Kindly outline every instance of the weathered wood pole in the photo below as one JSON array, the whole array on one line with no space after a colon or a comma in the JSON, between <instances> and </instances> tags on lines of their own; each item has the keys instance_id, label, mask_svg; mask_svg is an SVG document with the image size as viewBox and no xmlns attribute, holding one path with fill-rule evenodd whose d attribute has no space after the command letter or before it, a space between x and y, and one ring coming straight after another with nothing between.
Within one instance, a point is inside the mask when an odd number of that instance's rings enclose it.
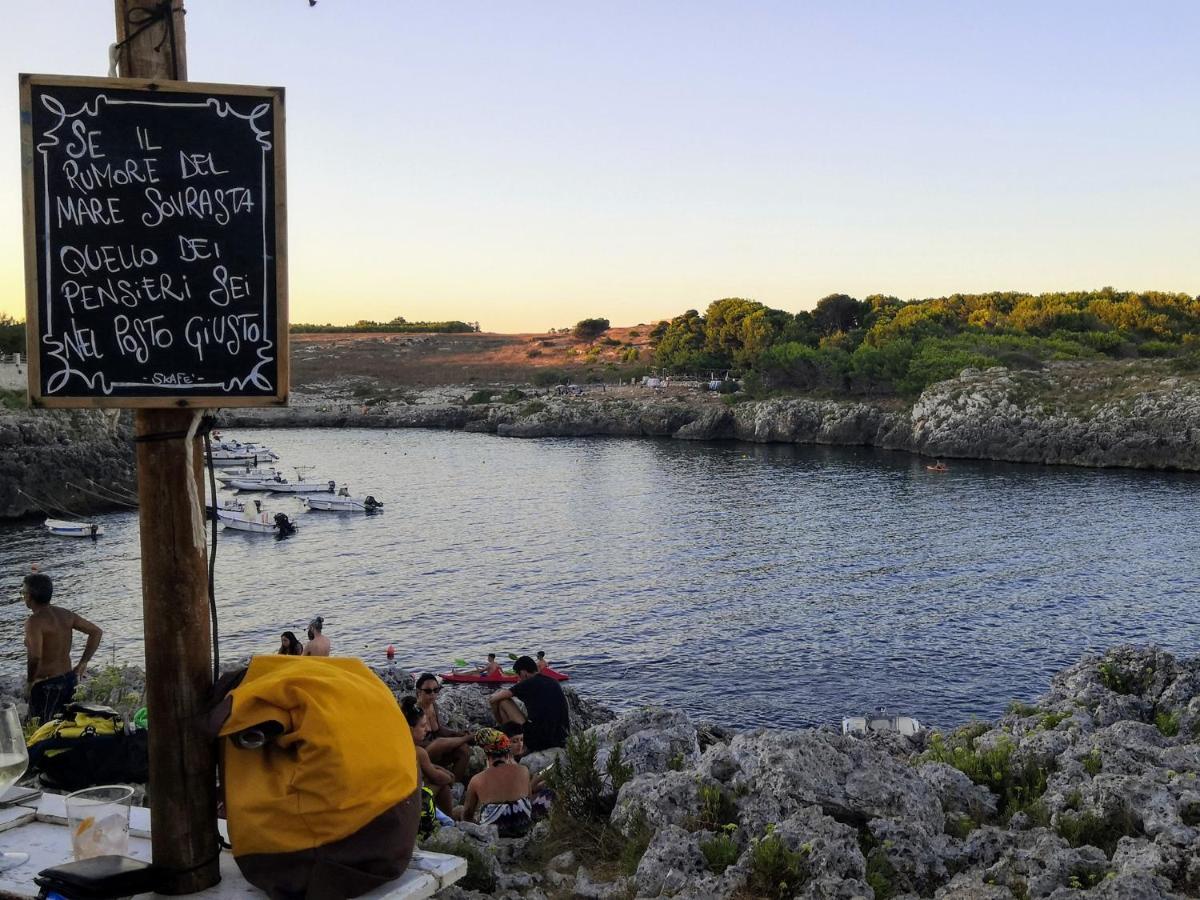
<instances>
[{"instance_id":1,"label":"weathered wood pole","mask_svg":"<svg viewBox=\"0 0 1200 900\"><path fill-rule=\"evenodd\" d=\"M150 786L153 863L164 870L163 893L182 894L206 889L220 881L216 824L216 764L213 746L202 730L202 718L212 680L212 665L204 527L203 446L199 437L186 438L198 411L185 409L139 409L136 414L138 484L147 702L149 717ZM125 77L187 80L182 0L177 0L173 13L174 41L169 40L165 18L144 29L120 50L120 74ZM117 42L136 31L153 5L142 0L115 0Z\"/></svg>"}]
</instances>

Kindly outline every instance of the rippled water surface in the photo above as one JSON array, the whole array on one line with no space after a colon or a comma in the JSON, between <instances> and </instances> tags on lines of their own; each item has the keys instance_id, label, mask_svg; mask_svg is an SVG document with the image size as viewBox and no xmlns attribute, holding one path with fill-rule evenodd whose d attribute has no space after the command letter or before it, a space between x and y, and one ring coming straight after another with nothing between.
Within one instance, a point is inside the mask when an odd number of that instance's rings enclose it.
<instances>
[{"instance_id":1,"label":"rippled water surface","mask_svg":"<svg viewBox=\"0 0 1200 900\"><path fill-rule=\"evenodd\" d=\"M1156 643L1191 656L1200 644L1195 516L1200 480L1194 476L955 462L948 474L927 473L918 458L867 450L605 439L514 440L445 431L321 431L241 433L274 446L286 465L306 465L387 503L381 516L303 512L295 499L273 499L268 505L295 514L300 532L288 540L222 531L216 576L225 656L274 650L281 629L301 632L310 615L322 614L335 651L382 663L388 643L407 667L444 669L456 658L545 649L552 663L566 662L580 691L616 706L662 701L732 726L829 722L882 705L941 725L996 715L1013 697L1030 698L1084 651L1124 641ZM50 537L33 524L0 526L0 572L12 598L33 561L56 578L56 599L105 627L104 658L140 661L142 633L136 512L102 516L108 534L96 542ZM0 671L13 676L23 668L20 605L0 605Z\"/></svg>"}]
</instances>

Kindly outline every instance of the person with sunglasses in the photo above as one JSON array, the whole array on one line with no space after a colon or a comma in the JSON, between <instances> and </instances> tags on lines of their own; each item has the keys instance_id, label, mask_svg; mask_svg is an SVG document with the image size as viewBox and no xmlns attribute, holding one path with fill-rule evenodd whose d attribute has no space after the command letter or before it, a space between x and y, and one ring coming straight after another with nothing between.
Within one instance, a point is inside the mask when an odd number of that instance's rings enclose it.
<instances>
[{"instance_id":1,"label":"person with sunglasses","mask_svg":"<svg viewBox=\"0 0 1200 900\"><path fill-rule=\"evenodd\" d=\"M425 720L426 734L421 744L425 749L433 763L443 766L453 772L457 780L465 782L469 763L469 746L472 740L469 734L447 728L442 724L436 702L437 695L441 690L441 685L434 674L426 672L419 676L416 682L416 700Z\"/></svg>"}]
</instances>

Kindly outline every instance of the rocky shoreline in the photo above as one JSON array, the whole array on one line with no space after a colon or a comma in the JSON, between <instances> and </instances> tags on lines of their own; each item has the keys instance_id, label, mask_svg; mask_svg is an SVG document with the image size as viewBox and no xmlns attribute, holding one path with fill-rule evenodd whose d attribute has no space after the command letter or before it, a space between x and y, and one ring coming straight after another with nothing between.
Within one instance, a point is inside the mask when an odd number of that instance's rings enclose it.
<instances>
[{"instance_id":1,"label":"rocky shoreline","mask_svg":"<svg viewBox=\"0 0 1200 900\"><path fill-rule=\"evenodd\" d=\"M128 415L90 410L11 411L0 408L0 520L39 514L62 518L107 510L121 505L111 498L137 492L131 428Z\"/></svg>"},{"instance_id":2,"label":"rocky shoreline","mask_svg":"<svg viewBox=\"0 0 1200 900\"><path fill-rule=\"evenodd\" d=\"M889 898L1160 898L1200 896L1200 656L1185 661L1155 648L1118 647L1062 670L1035 704L1014 703L997 723L974 723L945 734L844 736L832 727L734 732L694 723L684 711L645 707L617 715L570 692L575 731L573 750L526 758L536 768L551 763L570 776L558 788L569 801L591 783L593 791L609 791L608 803L588 812L563 807L524 838L500 839L492 828L469 825L441 828L424 846L460 854L471 863L467 879L438 896L459 900L493 897L556 900L560 898ZM449 727L464 728L490 722L484 689L459 685L444 690L438 704ZM137 669L104 685L118 700L137 701ZM409 677L378 670L398 695L411 688ZM582 749L591 751L588 779L578 773Z\"/></svg>"},{"instance_id":3,"label":"rocky shoreline","mask_svg":"<svg viewBox=\"0 0 1200 900\"><path fill-rule=\"evenodd\" d=\"M228 409L220 412L221 426L232 428L422 428L456 430L516 438L608 436L861 446L903 451L931 458L982 459L1039 464L1200 471L1200 377L1176 375L1142 361L1110 367L1104 377L1086 363L1055 363L1038 370L966 369L956 378L934 384L912 403L807 398L737 399L684 388L661 393L643 388L589 389L579 397L512 385L492 389L490 401L467 402L480 391L476 385L405 392L344 382L294 394L292 405L282 409ZM105 492L126 493L136 488L128 418L96 411L0 411L0 520L43 512L50 504L81 514L115 507L103 499Z\"/></svg>"},{"instance_id":4,"label":"rocky shoreline","mask_svg":"<svg viewBox=\"0 0 1200 900\"><path fill-rule=\"evenodd\" d=\"M966 369L957 378L931 385L913 404L798 398L729 402L697 390L665 397L648 390L592 391L579 396L527 393L510 387L510 402L464 402L474 388L442 389L432 396L371 402L333 393L301 397L287 410L223 410L220 421L230 428L432 428L488 433L515 438L610 436L865 446L904 451L929 457L979 459L1045 464L1200 471L1200 382L1154 369L1132 367L1100 384L1086 364L1059 363L1040 370Z\"/></svg>"}]
</instances>

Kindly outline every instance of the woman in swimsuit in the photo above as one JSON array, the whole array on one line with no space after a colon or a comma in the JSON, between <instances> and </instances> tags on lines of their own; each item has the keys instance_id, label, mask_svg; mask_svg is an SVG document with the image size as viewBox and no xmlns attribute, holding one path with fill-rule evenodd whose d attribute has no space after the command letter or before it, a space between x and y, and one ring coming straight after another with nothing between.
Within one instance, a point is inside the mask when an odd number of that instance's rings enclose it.
<instances>
[{"instance_id":1,"label":"woman in swimsuit","mask_svg":"<svg viewBox=\"0 0 1200 900\"><path fill-rule=\"evenodd\" d=\"M433 673L423 673L416 681L416 701L423 715L427 732L420 744L428 753L432 761L451 770L459 781L465 781L469 762L469 745L472 739L470 735L444 727L441 723L435 700L442 687Z\"/></svg>"},{"instance_id":2,"label":"woman in swimsuit","mask_svg":"<svg viewBox=\"0 0 1200 900\"><path fill-rule=\"evenodd\" d=\"M416 751L418 766L421 772L423 786L433 794L435 804L445 815L450 815L454 809L451 787L456 780L452 772L432 762L428 753L421 744L425 737L427 729L424 715L414 697L408 696L401 699L401 708L410 728Z\"/></svg>"},{"instance_id":3,"label":"woman in swimsuit","mask_svg":"<svg viewBox=\"0 0 1200 900\"><path fill-rule=\"evenodd\" d=\"M473 777L468 785L463 806L456 810L456 818L465 821L477 821L482 825L496 825L500 837L515 837L526 834L533 822L530 776L527 768L513 761L509 737L494 729L481 729L476 735L475 744L483 749L488 760L488 767Z\"/></svg>"}]
</instances>

